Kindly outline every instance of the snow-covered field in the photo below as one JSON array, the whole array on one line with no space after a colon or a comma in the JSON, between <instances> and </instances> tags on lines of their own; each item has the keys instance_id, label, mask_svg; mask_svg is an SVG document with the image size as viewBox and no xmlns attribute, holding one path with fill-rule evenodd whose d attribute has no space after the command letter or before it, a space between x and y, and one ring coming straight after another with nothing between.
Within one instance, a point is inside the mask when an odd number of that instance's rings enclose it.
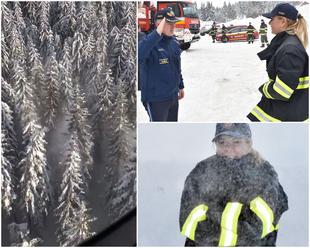
<instances>
[{"instance_id":1,"label":"snow-covered field","mask_svg":"<svg viewBox=\"0 0 310 248\"><path fill-rule=\"evenodd\" d=\"M256 54L261 51L260 45L260 39L255 41L254 44L247 44L247 42L213 43L209 34L201 37L200 41L193 44L189 50L183 52L181 56L182 62L182 71L185 87L185 98L180 101L179 114L179 122L249 122L246 116L257 103L260 99L261 95L258 90L259 86L268 80L265 66L265 61L261 61ZM231 24L238 25L242 24L247 25L250 21L258 31L261 19L268 23L268 19L260 17L256 18L248 18L240 20L236 20L226 23L226 27ZM138 122L148 122L148 116L140 101L141 97L139 91L137 104ZM309 5L300 7L299 10L308 20ZM268 36L269 42L272 38L271 29L268 24Z\"/></svg>"}]
</instances>

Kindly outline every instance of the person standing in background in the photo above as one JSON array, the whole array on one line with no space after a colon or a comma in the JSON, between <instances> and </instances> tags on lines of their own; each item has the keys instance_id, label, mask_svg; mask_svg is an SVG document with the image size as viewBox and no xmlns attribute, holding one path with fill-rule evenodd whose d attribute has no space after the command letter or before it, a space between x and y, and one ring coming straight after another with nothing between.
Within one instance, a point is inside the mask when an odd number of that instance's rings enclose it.
<instances>
[{"instance_id":1,"label":"person standing in background","mask_svg":"<svg viewBox=\"0 0 310 248\"><path fill-rule=\"evenodd\" d=\"M269 45L267 35L267 31L268 29L266 24L262 18L259 32L261 40L261 47L264 47L266 43L267 47Z\"/></svg>"},{"instance_id":2,"label":"person standing in background","mask_svg":"<svg viewBox=\"0 0 310 248\"><path fill-rule=\"evenodd\" d=\"M252 43L253 45L254 41L254 32L255 30L254 25L253 27L250 21L249 24L247 28L247 38L248 44Z\"/></svg>"}]
</instances>

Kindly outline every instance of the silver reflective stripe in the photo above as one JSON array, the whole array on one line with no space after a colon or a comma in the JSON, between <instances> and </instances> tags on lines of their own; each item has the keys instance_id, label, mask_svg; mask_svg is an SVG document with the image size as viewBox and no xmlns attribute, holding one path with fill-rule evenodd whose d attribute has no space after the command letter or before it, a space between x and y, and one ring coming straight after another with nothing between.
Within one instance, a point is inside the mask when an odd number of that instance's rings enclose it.
<instances>
[{"instance_id":1,"label":"silver reflective stripe","mask_svg":"<svg viewBox=\"0 0 310 248\"><path fill-rule=\"evenodd\" d=\"M250 112L260 120L261 121L270 122L272 122L268 119L257 110L256 107L251 111L253 112Z\"/></svg>"},{"instance_id":2,"label":"silver reflective stripe","mask_svg":"<svg viewBox=\"0 0 310 248\"><path fill-rule=\"evenodd\" d=\"M299 83L297 89L304 89L309 88L309 77L301 77L303 78L299 78Z\"/></svg>"},{"instance_id":3,"label":"silver reflective stripe","mask_svg":"<svg viewBox=\"0 0 310 248\"><path fill-rule=\"evenodd\" d=\"M269 115L262 110L259 106L255 106L255 108L251 111L251 115L252 113L256 118L262 122L279 122L281 121Z\"/></svg>"},{"instance_id":4,"label":"silver reflective stripe","mask_svg":"<svg viewBox=\"0 0 310 248\"><path fill-rule=\"evenodd\" d=\"M289 99L294 91L282 81L281 81L279 77L277 75L276 80L273 86L273 89L278 93L285 98Z\"/></svg>"}]
</instances>

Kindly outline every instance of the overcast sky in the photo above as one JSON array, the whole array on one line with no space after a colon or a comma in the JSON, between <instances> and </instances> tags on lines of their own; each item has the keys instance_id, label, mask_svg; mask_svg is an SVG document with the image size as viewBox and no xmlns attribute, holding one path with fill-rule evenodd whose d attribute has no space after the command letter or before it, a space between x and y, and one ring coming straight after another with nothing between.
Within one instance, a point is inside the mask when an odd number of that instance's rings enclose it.
<instances>
[{"instance_id":1,"label":"overcast sky","mask_svg":"<svg viewBox=\"0 0 310 248\"><path fill-rule=\"evenodd\" d=\"M198 162L214 154L215 150L211 142L215 132L215 124L206 124L158 123L154 124L138 124L138 236L139 246L184 246L184 239L179 231L178 220L181 194L183 189L185 178ZM260 123L258 124L250 124L253 135L253 146L267 160L273 165L279 176L279 180L288 196L289 209L281 218L277 246L308 246L308 125L303 123L267 124Z\"/></svg>"}]
</instances>

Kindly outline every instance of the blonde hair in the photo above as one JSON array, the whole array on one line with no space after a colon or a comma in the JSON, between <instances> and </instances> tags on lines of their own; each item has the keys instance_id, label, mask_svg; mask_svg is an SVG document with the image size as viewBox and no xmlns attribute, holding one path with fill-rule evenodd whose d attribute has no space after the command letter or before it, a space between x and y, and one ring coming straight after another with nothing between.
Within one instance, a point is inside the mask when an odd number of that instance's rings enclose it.
<instances>
[{"instance_id":1,"label":"blonde hair","mask_svg":"<svg viewBox=\"0 0 310 248\"><path fill-rule=\"evenodd\" d=\"M294 34L298 37L305 49L308 45L308 38L307 23L304 17L299 14L298 13L298 17L296 21L291 20L286 18L288 22L288 26L286 30L286 32L292 35Z\"/></svg>"},{"instance_id":2,"label":"blonde hair","mask_svg":"<svg viewBox=\"0 0 310 248\"><path fill-rule=\"evenodd\" d=\"M250 154L252 155L254 164L257 165L261 165L265 160L263 158L260 154L260 153L256 151L256 150L252 148Z\"/></svg>"}]
</instances>

